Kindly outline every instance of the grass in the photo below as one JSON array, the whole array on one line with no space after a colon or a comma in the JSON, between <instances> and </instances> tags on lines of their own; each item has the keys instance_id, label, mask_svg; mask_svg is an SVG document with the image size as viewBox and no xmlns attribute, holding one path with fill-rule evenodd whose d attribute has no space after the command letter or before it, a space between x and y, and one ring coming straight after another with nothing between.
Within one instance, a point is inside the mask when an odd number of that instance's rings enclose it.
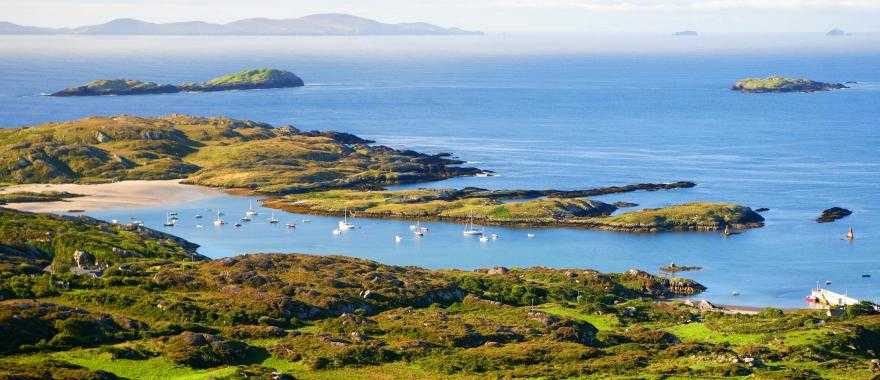
<instances>
[{"instance_id":1,"label":"grass","mask_svg":"<svg viewBox=\"0 0 880 380\"><path fill-rule=\"evenodd\" d=\"M540 310L544 311L550 314L582 321L589 323L595 327L600 331L612 331L621 327L615 315L601 315L585 313L572 308L551 304L541 306Z\"/></svg>"},{"instance_id":2,"label":"grass","mask_svg":"<svg viewBox=\"0 0 880 380\"><path fill-rule=\"evenodd\" d=\"M221 76L203 83L207 86L227 86L250 85L256 85L270 83L277 81L302 81L292 73L286 71L274 69L263 68L263 69L244 70L234 73Z\"/></svg>"},{"instance_id":3,"label":"grass","mask_svg":"<svg viewBox=\"0 0 880 380\"><path fill-rule=\"evenodd\" d=\"M729 334L716 332L708 328L704 323L693 323L681 324L663 329L678 337L685 342L705 342L717 344L730 344L736 346L761 343L765 342L771 337L767 334L759 334L737 333Z\"/></svg>"}]
</instances>

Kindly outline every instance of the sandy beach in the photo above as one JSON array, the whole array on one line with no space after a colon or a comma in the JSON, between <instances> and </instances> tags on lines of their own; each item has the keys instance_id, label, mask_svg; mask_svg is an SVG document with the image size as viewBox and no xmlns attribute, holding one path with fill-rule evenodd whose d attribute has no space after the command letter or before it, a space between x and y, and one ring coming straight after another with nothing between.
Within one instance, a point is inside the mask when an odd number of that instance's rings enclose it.
<instances>
[{"instance_id":1,"label":"sandy beach","mask_svg":"<svg viewBox=\"0 0 880 380\"><path fill-rule=\"evenodd\" d=\"M218 189L192 185L181 184L179 180L162 180L158 181L126 181L104 184L87 185L75 184L30 184L10 186L0 189L0 193L23 192L46 192L50 191L67 192L82 195L81 197L70 198L63 201L9 204L2 207L33 212L66 212L70 210L101 211L117 209L131 209L155 207L159 205L173 205L220 196L224 193Z\"/></svg>"}]
</instances>

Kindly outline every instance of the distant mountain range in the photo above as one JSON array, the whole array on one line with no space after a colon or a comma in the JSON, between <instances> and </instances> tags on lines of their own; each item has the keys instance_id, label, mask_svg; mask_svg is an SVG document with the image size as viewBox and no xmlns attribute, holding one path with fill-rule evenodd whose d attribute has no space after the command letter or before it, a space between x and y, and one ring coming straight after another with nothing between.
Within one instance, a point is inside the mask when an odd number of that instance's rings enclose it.
<instances>
[{"instance_id":1,"label":"distant mountain range","mask_svg":"<svg viewBox=\"0 0 880 380\"><path fill-rule=\"evenodd\" d=\"M457 28L447 28L422 22L389 24L346 14L316 14L299 18L289 19L279 19L259 18L245 19L224 24L217 24L198 21L167 23L154 23L133 19L117 19L103 24L68 28L47 28L24 26L7 22L0 22L0 34L44 34L101 35L315 35L319 36L342 35L479 35L483 32L461 30Z\"/></svg>"}]
</instances>

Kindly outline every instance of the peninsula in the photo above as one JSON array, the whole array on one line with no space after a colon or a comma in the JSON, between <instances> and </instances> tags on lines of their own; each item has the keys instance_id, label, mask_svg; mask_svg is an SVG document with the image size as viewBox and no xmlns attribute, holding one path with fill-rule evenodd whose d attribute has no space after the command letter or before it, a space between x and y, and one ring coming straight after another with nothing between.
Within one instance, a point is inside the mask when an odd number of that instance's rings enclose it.
<instances>
[{"instance_id":1,"label":"peninsula","mask_svg":"<svg viewBox=\"0 0 880 380\"><path fill-rule=\"evenodd\" d=\"M456 191L438 190L372 191L336 190L289 195L264 201L265 206L299 213L329 215L341 215L345 212L353 212L358 216L382 218L427 219L461 222L469 221L481 224L526 226L557 226L580 227L600 230L634 232L688 231L714 231L721 230L728 226L740 229L762 227L764 218L747 207L721 203L691 203L655 209L638 210L612 216L617 209L615 205L590 199L550 197L531 200L502 202L501 198L488 196L484 197L470 195L458 197L448 196Z\"/></svg>"},{"instance_id":2,"label":"peninsula","mask_svg":"<svg viewBox=\"0 0 880 380\"><path fill-rule=\"evenodd\" d=\"M293 73L281 70L265 68L261 69L245 70L215 78L205 82L197 83L186 83L181 85L159 84L128 79L108 79L96 80L80 86L72 87L49 94L56 97L89 96L161 94L184 92L203 92L300 87L304 86L303 80Z\"/></svg>"},{"instance_id":3,"label":"peninsula","mask_svg":"<svg viewBox=\"0 0 880 380\"><path fill-rule=\"evenodd\" d=\"M799 79L776 76L771 76L766 78L748 78L738 80L732 88L732 90L748 93L766 93L811 92L828 91L849 88L843 84L819 82L807 79Z\"/></svg>"},{"instance_id":4,"label":"peninsula","mask_svg":"<svg viewBox=\"0 0 880 380\"><path fill-rule=\"evenodd\" d=\"M480 173L480 169L459 166L465 162L450 158L449 154L432 155L382 146L350 134L337 132L301 131L291 126L276 127L260 122L222 118L208 118L179 115L160 117L142 117L128 116L98 117L19 128L0 129L0 183L105 183L126 180L159 180L182 179L187 183L213 187L245 189L254 193L279 194L342 188L376 188L386 185L443 179Z\"/></svg>"}]
</instances>

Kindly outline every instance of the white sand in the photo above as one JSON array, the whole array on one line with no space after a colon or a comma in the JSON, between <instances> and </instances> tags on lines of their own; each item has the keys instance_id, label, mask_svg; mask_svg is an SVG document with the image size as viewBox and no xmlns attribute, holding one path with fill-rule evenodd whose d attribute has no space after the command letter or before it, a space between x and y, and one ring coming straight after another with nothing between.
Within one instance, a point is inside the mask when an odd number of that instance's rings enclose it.
<instances>
[{"instance_id":1,"label":"white sand","mask_svg":"<svg viewBox=\"0 0 880 380\"><path fill-rule=\"evenodd\" d=\"M10 204L3 207L32 212L65 212L69 210L101 211L117 209L126 209L147 208L176 205L198 200L216 197L224 194L221 190L200 186L180 184L180 180L163 180L159 181L124 181L112 183L91 185L69 184L36 184L16 185L0 188L0 193L27 191L33 192L62 191L83 195L82 197L71 198L57 202L43 202Z\"/></svg>"}]
</instances>

